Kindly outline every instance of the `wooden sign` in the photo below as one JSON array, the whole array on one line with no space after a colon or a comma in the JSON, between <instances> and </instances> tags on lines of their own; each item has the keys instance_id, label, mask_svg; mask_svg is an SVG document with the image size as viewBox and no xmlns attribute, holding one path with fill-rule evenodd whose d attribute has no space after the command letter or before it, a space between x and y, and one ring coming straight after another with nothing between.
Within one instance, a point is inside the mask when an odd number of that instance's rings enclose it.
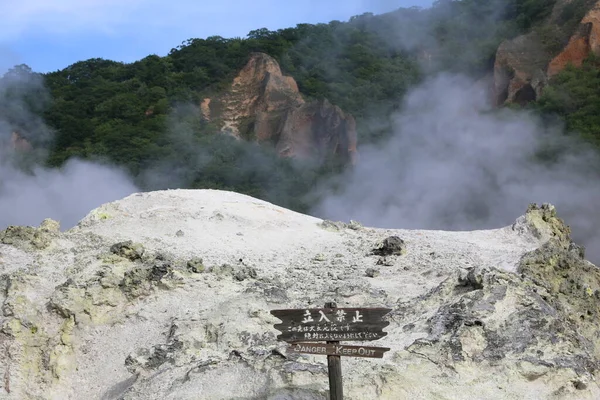
<instances>
[{"instance_id":1,"label":"wooden sign","mask_svg":"<svg viewBox=\"0 0 600 400\"><path fill-rule=\"evenodd\" d=\"M329 383L330 389L330 400L343 400L343 393L341 363L341 356L353 356L358 357L381 358L388 348L340 345L339 341L363 341L380 339L388 334L381 329L389 325L389 321L383 321L382 317L393 310L386 308L337 308L334 302L325 303L325 308L272 310L271 314L283 321L273 327L282 332L277 339L291 343L287 350L292 353L297 353L327 355ZM325 341L328 343L307 343L307 341Z\"/></svg>"},{"instance_id":2,"label":"wooden sign","mask_svg":"<svg viewBox=\"0 0 600 400\"><path fill-rule=\"evenodd\" d=\"M382 358L385 352L389 351L391 348L359 346L352 346L336 344L310 343L306 343L298 342L300 343L295 343L288 346L287 351L291 353L298 353L320 355L347 356L374 358Z\"/></svg>"},{"instance_id":3,"label":"wooden sign","mask_svg":"<svg viewBox=\"0 0 600 400\"><path fill-rule=\"evenodd\" d=\"M282 332L277 339L289 342L316 341L366 341L380 339L388 334L381 329L389 325L389 321L383 321L381 317L393 310L385 308L318 308L314 309L298 309L272 310L271 314L282 320L282 324L275 324L274 328Z\"/></svg>"}]
</instances>

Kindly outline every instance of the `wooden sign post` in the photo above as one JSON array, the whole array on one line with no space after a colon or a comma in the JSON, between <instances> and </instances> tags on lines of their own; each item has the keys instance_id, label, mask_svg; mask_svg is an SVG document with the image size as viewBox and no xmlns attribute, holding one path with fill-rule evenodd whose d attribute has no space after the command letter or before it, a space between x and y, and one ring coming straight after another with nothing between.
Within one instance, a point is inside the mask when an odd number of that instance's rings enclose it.
<instances>
[{"instance_id":1,"label":"wooden sign post","mask_svg":"<svg viewBox=\"0 0 600 400\"><path fill-rule=\"evenodd\" d=\"M328 371L330 391L330 400L342 400L343 398L342 372L341 367L341 357L338 355L327 355L328 365ZM325 304L325 308L336 309L336 303L330 302ZM339 345L339 341L327 341L328 344Z\"/></svg>"},{"instance_id":2,"label":"wooden sign post","mask_svg":"<svg viewBox=\"0 0 600 400\"><path fill-rule=\"evenodd\" d=\"M335 303L325 303L325 308L319 309L298 309L272 310L271 314L280 319L283 323L274 325L275 329L282 332L277 338L289 343L288 352L310 354L327 355L328 361L328 369L331 400L343 400L343 393L341 363L341 356L381 358L389 348L341 345L339 341L367 341L380 339L388 334L381 330L390 323L382 320L383 316L393 310L385 308L337 308ZM326 344L313 342L325 340Z\"/></svg>"}]
</instances>

